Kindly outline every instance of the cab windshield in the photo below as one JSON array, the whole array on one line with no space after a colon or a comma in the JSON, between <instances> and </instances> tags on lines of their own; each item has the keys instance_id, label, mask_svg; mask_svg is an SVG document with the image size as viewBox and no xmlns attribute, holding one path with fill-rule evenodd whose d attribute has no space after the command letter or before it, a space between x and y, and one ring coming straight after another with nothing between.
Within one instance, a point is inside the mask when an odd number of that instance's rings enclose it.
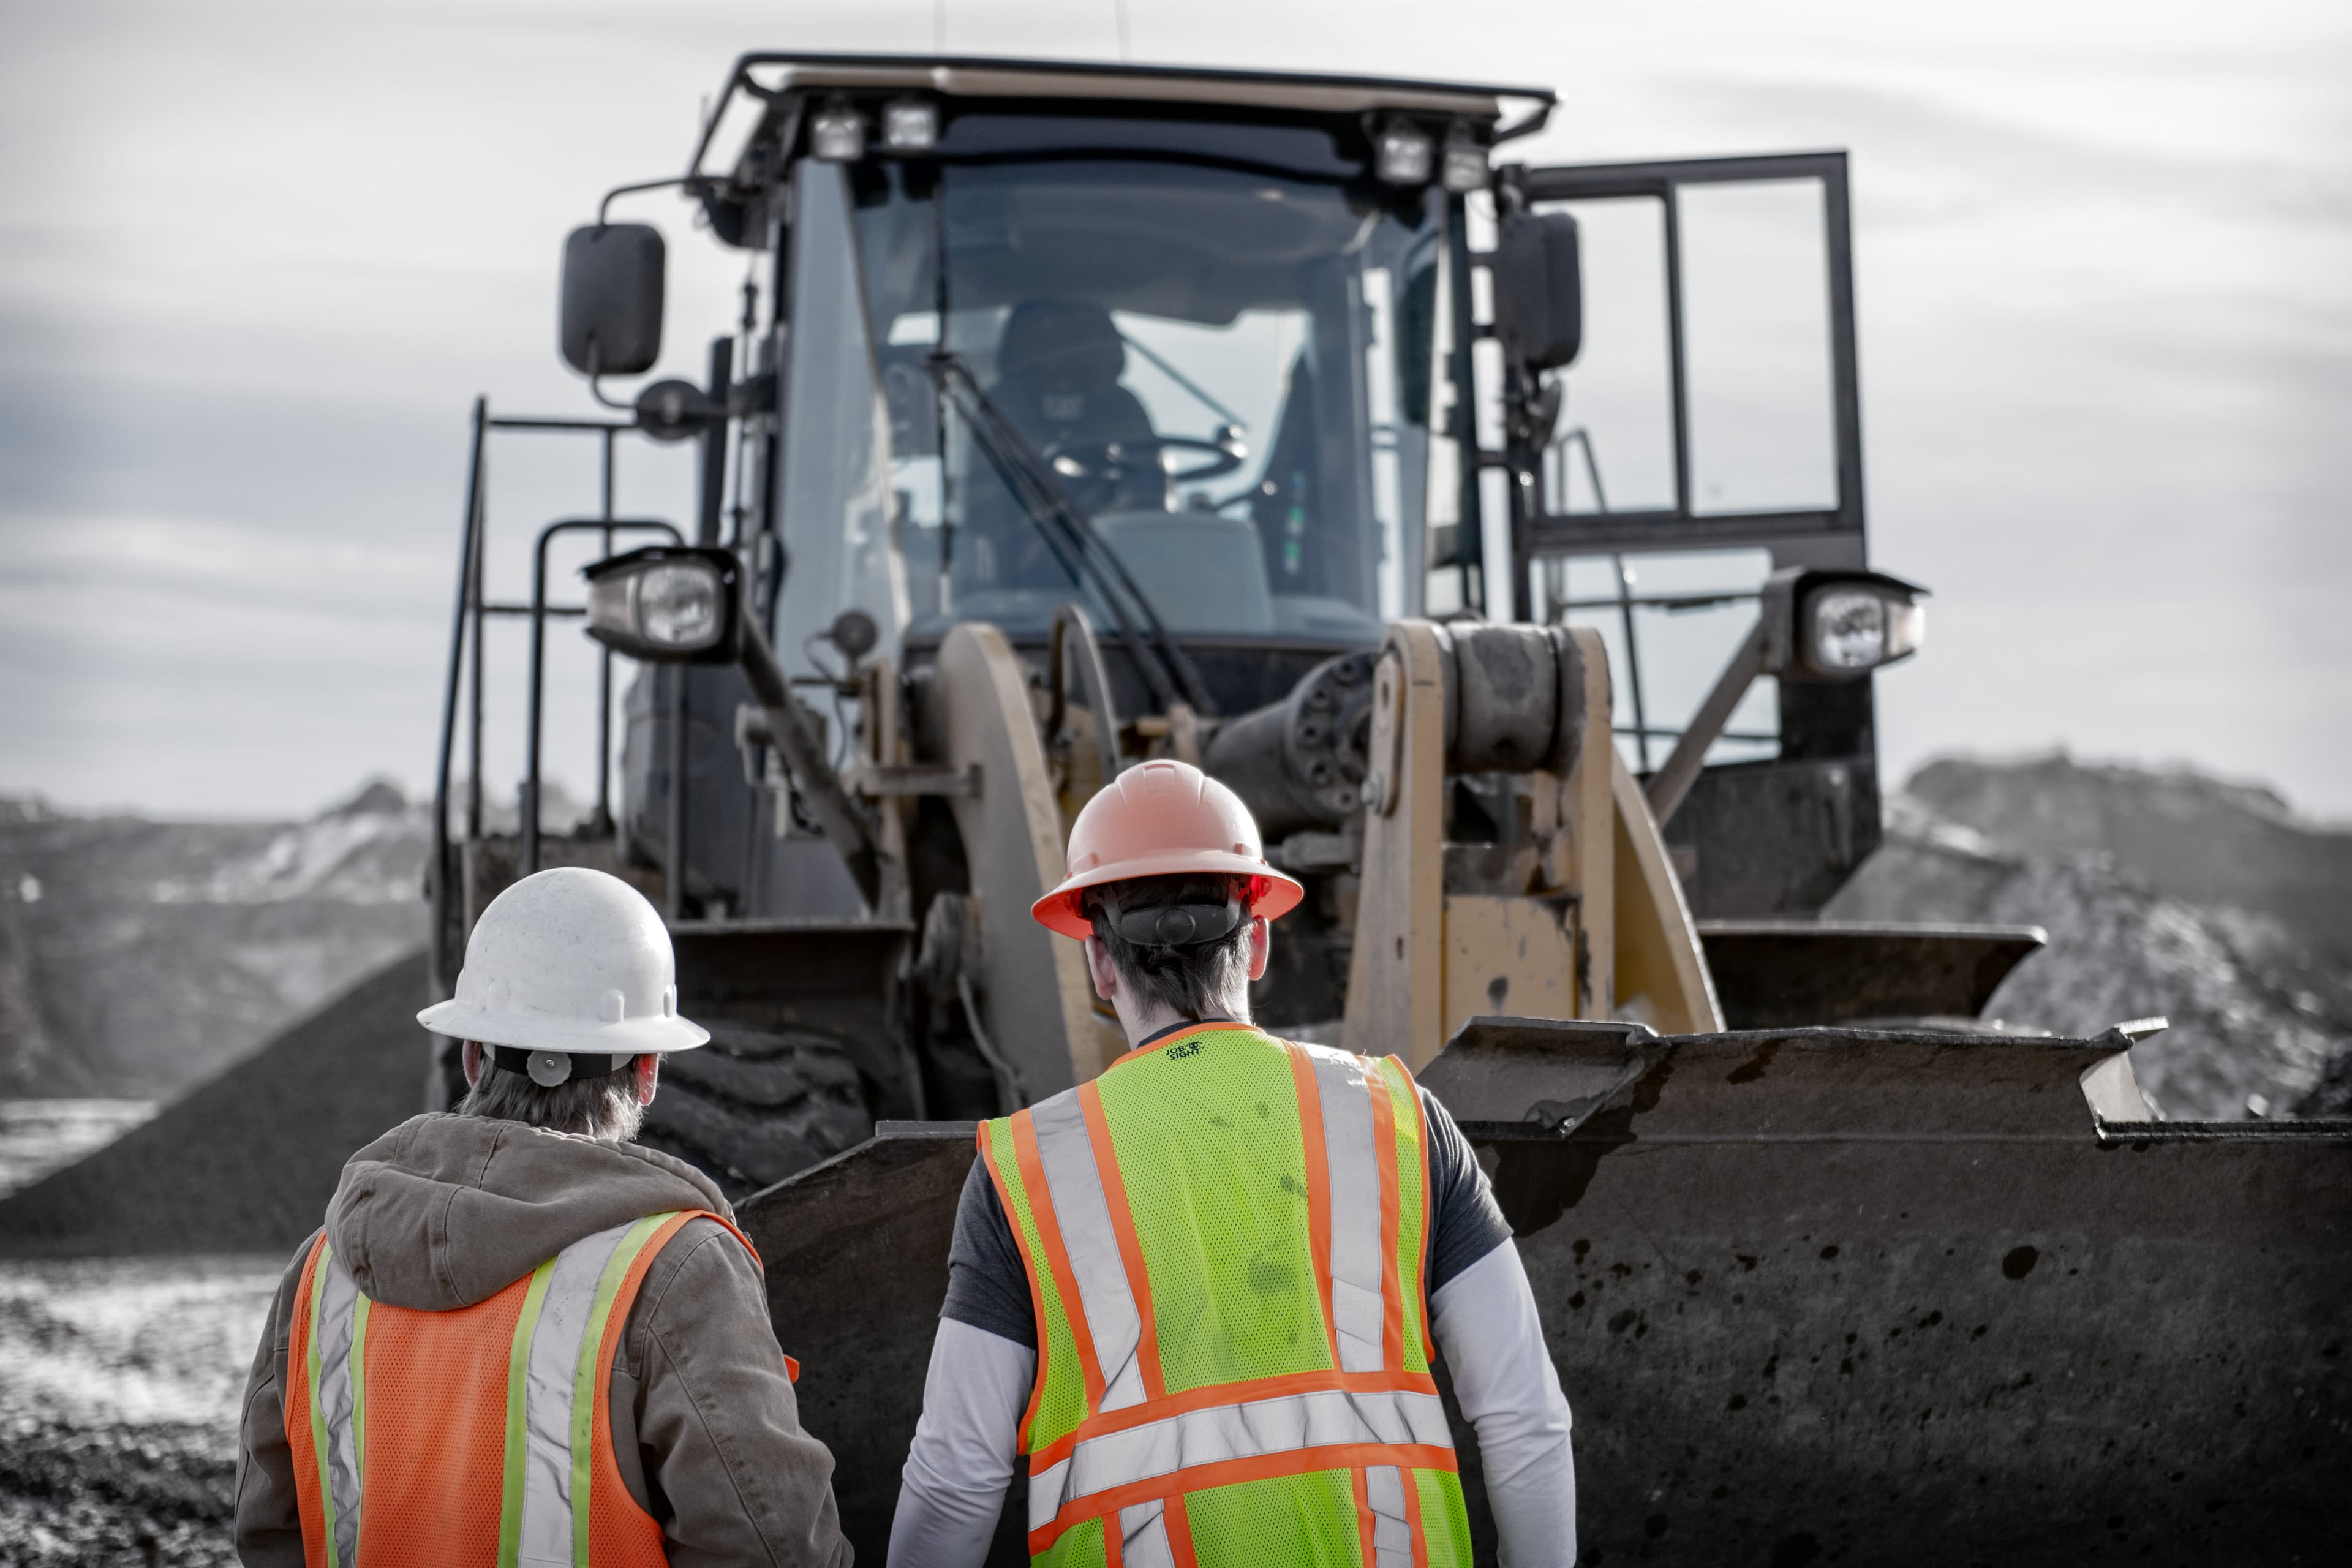
<instances>
[{"instance_id":1,"label":"cab windshield","mask_svg":"<svg viewBox=\"0 0 2352 1568\"><path fill-rule=\"evenodd\" d=\"M942 388L942 374L980 394L983 416L1018 433L1028 468L1042 468L1135 581L1169 632L1193 638L1367 646L1388 619L1418 609L1427 473L1429 366L1444 209L1441 195L1379 185L1328 128L967 113L943 126L937 157L843 164L804 161L794 171L791 310L782 482L785 580L777 607L782 647L854 604L891 630L925 641L958 619L990 619L1017 637L1044 632L1058 605L1077 598L1102 622L1112 611L1041 521L999 443L973 438L973 409Z\"/></svg>"}]
</instances>

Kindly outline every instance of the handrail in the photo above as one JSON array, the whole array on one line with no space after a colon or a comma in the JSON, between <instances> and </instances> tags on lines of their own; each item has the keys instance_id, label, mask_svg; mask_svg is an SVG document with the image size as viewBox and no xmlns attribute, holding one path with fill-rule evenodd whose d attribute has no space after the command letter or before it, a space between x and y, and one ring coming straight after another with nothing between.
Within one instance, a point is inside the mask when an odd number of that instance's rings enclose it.
<instances>
[{"instance_id":1,"label":"handrail","mask_svg":"<svg viewBox=\"0 0 2352 1568\"><path fill-rule=\"evenodd\" d=\"M663 519L562 518L541 529L534 547L530 622L530 645L526 722L526 763L519 825L521 838L520 874L528 877L541 869L541 764L543 693L544 633L547 619L546 589L548 547L555 536L565 532L602 531L605 539L606 556L610 557L613 534L621 531L656 531L665 534L673 545L684 542L678 528ZM670 845L673 878L682 873L681 846ZM682 788L682 780L672 778L673 795ZM609 685L604 688L609 710Z\"/></svg>"},{"instance_id":2,"label":"handrail","mask_svg":"<svg viewBox=\"0 0 2352 1568\"><path fill-rule=\"evenodd\" d=\"M436 921L428 961L436 993L446 993L454 987L455 974L445 973L452 960L446 918L448 888L452 879L448 792L454 749L458 690L466 644L467 613L472 594L477 531L481 514L481 484L488 419L487 397L477 395L471 415L472 432L460 563L438 746L434 802L431 902Z\"/></svg>"}]
</instances>

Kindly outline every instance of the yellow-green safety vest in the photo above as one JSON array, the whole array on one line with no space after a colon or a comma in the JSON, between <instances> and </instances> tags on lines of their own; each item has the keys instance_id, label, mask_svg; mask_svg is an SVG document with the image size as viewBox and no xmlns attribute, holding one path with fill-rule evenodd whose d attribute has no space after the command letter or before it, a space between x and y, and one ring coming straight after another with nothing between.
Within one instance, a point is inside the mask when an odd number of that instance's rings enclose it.
<instances>
[{"instance_id":1,"label":"yellow-green safety vest","mask_svg":"<svg viewBox=\"0 0 2352 1568\"><path fill-rule=\"evenodd\" d=\"M1348 1563L1365 1568L1468 1568L1471 1557L1454 1452L1430 1364L1425 1277L1430 1211L1425 1128L1417 1089L1402 1063L1278 1039L1253 1026L1219 1022L1186 1027L1128 1055L1095 1080L979 1129L978 1145L1025 1260L1037 1321L1038 1370L1019 1436L1030 1464L1029 1545L1034 1563L1130 1568Z\"/></svg>"}]
</instances>

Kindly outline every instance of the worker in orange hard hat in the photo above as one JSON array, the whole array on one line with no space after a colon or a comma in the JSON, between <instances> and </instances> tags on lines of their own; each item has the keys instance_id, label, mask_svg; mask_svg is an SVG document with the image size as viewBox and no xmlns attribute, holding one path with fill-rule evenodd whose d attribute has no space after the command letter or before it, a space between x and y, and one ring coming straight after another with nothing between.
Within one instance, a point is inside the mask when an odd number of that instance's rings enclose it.
<instances>
[{"instance_id":1,"label":"worker in orange hard hat","mask_svg":"<svg viewBox=\"0 0 2352 1568\"><path fill-rule=\"evenodd\" d=\"M1231 790L1186 763L1158 760L1129 768L1086 805L1070 832L1066 878L1032 908L1049 929L1084 942L1096 990L1114 1006L1131 1049L1098 1079L982 1127L951 1247L950 1284L890 1542L892 1565L977 1565L986 1559L1017 1453L1029 1456L1026 1547L1034 1561L1110 1563L1468 1563L1471 1548L1454 1445L1430 1367L1442 1348L1464 1413L1475 1424L1504 1563L1570 1565L1576 1555L1570 1416L1510 1234L1465 1137L1400 1062L1281 1039L1251 1024L1249 984L1266 969L1270 922L1298 904L1304 889L1265 860L1255 823Z\"/></svg>"}]
</instances>

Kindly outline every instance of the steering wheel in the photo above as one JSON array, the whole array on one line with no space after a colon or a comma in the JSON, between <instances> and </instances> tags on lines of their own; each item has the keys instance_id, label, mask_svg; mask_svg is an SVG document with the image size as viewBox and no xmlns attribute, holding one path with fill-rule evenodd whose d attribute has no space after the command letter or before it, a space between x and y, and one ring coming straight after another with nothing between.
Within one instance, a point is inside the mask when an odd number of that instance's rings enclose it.
<instances>
[{"instance_id":1,"label":"steering wheel","mask_svg":"<svg viewBox=\"0 0 2352 1568\"><path fill-rule=\"evenodd\" d=\"M1246 447L1231 437L1223 440L1178 436L1150 436L1103 441L1073 441L1050 445L1042 454L1056 474L1068 479L1117 482L1147 467L1157 477L1180 485L1220 477L1236 471L1247 458ZM1160 461L1160 454L1171 449L1210 453L1213 459L1192 468L1171 471Z\"/></svg>"}]
</instances>

